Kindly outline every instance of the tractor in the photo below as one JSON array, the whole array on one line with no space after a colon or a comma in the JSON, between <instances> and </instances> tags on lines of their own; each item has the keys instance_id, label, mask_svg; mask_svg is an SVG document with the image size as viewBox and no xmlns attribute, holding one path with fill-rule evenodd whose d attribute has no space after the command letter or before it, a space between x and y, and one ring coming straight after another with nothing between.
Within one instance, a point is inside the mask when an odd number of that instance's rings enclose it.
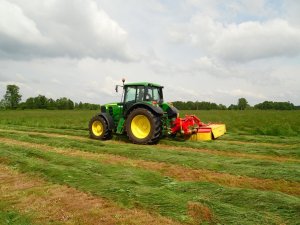
<instances>
[{"instance_id":1,"label":"tractor","mask_svg":"<svg viewBox=\"0 0 300 225\"><path fill-rule=\"evenodd\" d=\"M101 112L92 117L89 123L89 131L91 139L108 140L112 138L113 134L126 134L131 142L138 144L156 144L164 136L175 137L178 133L183 135L185 139L194 140L209 140L214 139L222 135L226 132L226 128L224 124L205 124L201 122L199 118L194 115L188 115L184 118L179 118L179 111L170 103L164 102L163 97L163 86L157 84L145 82L135 83L125 83L125 79L123 79L123 85L116 85L115 91L118 92L119 87L123 87L122 97L122 101L118 103L112 103L101 106Z\"/></svg>"}]
</instances>

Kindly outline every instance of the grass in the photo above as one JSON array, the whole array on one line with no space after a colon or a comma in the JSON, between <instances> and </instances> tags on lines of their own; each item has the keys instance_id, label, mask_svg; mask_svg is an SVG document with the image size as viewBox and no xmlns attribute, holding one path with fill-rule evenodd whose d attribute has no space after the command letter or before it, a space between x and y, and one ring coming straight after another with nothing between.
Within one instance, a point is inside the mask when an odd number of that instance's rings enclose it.
<instances>
[{"instance_id":1,"label":"grass","mask_svg":"<svg viewBox=\"0 0 300 225\"><path fill-rule=\"evenodd\" d=\"M102 164L94 161L64 156L56 153L48 152L44 152L37 149L27 148L9 147L0 143L1 157L7 158L10 166L27 173L35 174L43 177L55 183L64 184L74 187L80 190L111 199L127 207L135 207L137 206L156 211L163 215L182 221L189 221L187 210L187 206L189 202L198 202L211 208L216 221L221 221L226 224L252 224L256 223L275 224L278 217L287 222L291 222L295 219L300 219L296 209L300 207L298 198L283 194L272 192L267 192L248 189L229 188L205 182L180 182L150 171L130 167Z\"/></svg>"},{"instance_id":2,"label":"grass","mask_svg":"<svg viewBox=\"0 0 300 225\"><path fill-rule=\"evenodd\" d=\"M181 115L190 114L195 114L204 122L218 122L225 123L229 132L231 133L257 135L286 136L300 136L300 110L288 111L278 111L272 110L264 111L260 110L232 111L224 111L212 110L210 111L200 110L198 111L181 111ZM55 110L23 110L21 111L0 111L0 125L12 125L42 128L67 129L80 130L87 130L88 122L91 117L99 111L79 110L67 110L63 111Z\"/></svg>"},{"instance_id":3,"label":"grass","mask_svg":"<svg viewBox=\"0 0 300 225\"><path fill-rule=\"evenodd\" d=\"M200 224L297 224L300 219L300 200L298 195L277 191L271 189L265 190L258 189L250 182L248 186L234 186L209 180L205 181L201 180L184 181L168 175L164 171L154 170L150 167L136 166L138 160L146 163L156 163L189 170L204 170L218 173L222 176L231 176L240 182L243 177L277 182L287 185L294 183L296 188L300 183L300 111L183 111L182 114L196 114L205 122L222 122L226 124L228 133L215 141L203 142L186 142L181 139L174 140L168 139L161 140L159 145L149 146L141 146L128 143L127 139L121 136L115 136L114 140L105 142L89 140L87 126L89 120L97 111L61 111L25 110L23 111L0 111L0 159L0 163L22 172L34 175L53 183L73 187L80 191L109 199L124 207L131 208L140 208L150 212L155 212L183 223ZM1 199L0 212L0 221L8 221L12 224L31 224L30 218L7 205ZM112 157L123 157L124 163L112 163L108 161L95 159L100 155ZM59 148L70 154L63 154L52 151L46 151L41 145L51 148ZM29 144L23 146L6 142L1 143L3 139L21 141ZM93 153L88 157L72 154L76 151L83 154ZM59 136L55 134L66 135L70 136Z\"/></svg>"},{"instance_id":4,"label":"grass","mask_svg":"<svg viewBox=\"0 0 300 225\"><path fill-rule=\"evenodd\" d=\"M8 201L4 199L1 199L0 204L0 225L29 225L33 224L29 215L20 214L20 213L12 208L12 204Z\"/></svg>"},{"instance_id":5,"label":"grass","mask_svg":"<svg viewBox=\"0 0 300 225\"><path fill-rule=\"evenodd\" d=\"M196 169L204 169L238 175L261 178L282 179L293 181L300 181L300 173L299 162L275 162L263 160L251 159L247 159L214 155L198 152L193 152L178 150L161 149L155 146L141 146L123 143L114 144L109 142L99 143L99 141L80 141L61 138L47 137L39 135L2 134L0 136L4 137L8 137L23 141L28 141L34 143L41 143L56 147L73 148L86 151L101 153L106 153L123 156L134 159L144 159L159 162L164 162Z\"/></svg>"},{"instance_id":6,"label":"grass","mask_svg":"<svg viewBox=\"0 0 300 225\"><path fill-rule=\"evenodd\" d=\"M0 225L29 225L33 224L28 216L23 215L16 211L12 210L10 210L2 209L1 204L0 207Z\"/></svg>"}]
</instances>

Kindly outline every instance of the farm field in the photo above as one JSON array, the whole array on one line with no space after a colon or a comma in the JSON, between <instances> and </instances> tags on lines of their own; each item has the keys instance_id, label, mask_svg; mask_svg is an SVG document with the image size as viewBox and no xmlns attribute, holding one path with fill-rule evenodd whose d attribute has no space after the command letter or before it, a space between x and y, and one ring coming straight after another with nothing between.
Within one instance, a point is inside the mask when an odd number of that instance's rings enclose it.
<instances>
[{"instance_id":1,"label":"farm field","mask_svg":"<svg viewBox=\"0 0 300 225\"><path fill-rule=\"evenodd\" d=\"M0 111L0 224L299 224L300 218L300 111L181 111L181 114L195 114L205 122L221 122L226 124L228 133L215 141L203 142L186 142L182 140L162 139L158 145L144 146L131 144L125 137L115 136L112 140L103 142L89 139L87 126L90 119L97 111L59 111L26 110L22 111Z\"/></svg>"}]
</instances>

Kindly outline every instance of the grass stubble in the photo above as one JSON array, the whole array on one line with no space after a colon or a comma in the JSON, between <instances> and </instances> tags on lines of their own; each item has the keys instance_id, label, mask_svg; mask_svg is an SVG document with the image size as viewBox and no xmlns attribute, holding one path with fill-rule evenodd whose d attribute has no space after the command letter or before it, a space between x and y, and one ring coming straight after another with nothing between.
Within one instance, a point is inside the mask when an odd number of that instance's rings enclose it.
<instances>
[{"instance_id":1,"label":"grass stubble","mask_svg":"<svg viewBox=\"0 0 300 225\"><path fill-rule=\"evenodd\" d=\"M99 199L109 203L112 213L105 217L106 224L148 224L152 217L159 217L172 223L180 222L196 224L298 224L300 217L299 183L296 175L299 171L300 149L299 140L300 128L299 112L257 111L238 112L224 111L182 111L183 114L197 114L203 121L224 122L230 133L214 142L187 143L165 140L155 147L155 152L149 146L144 149L148 154L142 152L142 147L124 143L123 138L107 142L101 147L95 147L98 143L87 140L87 121L96 111L51 111L23 111L0 112L1 145L0 156L1 191L0 218L20 224L41 223L59 221L63 223L85 223L84 218L95 219ZM245 171L222 170L222 163L208 164L187 163L193 155L204 161L209 158L217 160L224 158L224 164L234 168L262 168L248 175ZM150 220L136 221L135 217L125 216L137 210L150 215ZM78 203L72 201L71 195L82 198ZM125 211L125 215L113 214L119 210ZM126 150L122 151L114 150L117 146ZM38 184L25 186L37 180ZM11 192L6 187L12 190L18 186L22 187ZM49 214L42 211L49 207ZM2 177L3 173L12 177ZM17 138L8 133L21 136ZM187 161L179 159L186 157ZM100 182L98 178L107 184ZM103 172L98 174L99 169ZM31 203L33 208L28 207ZM81 206L81 211L77 210Z\"/></svg>"}]
</instances>

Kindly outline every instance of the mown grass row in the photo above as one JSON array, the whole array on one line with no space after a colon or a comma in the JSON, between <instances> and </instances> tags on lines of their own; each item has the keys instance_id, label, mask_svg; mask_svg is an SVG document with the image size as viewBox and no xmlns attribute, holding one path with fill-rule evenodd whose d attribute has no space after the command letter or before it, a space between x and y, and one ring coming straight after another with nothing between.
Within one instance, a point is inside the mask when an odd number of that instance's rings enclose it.
<instances>
[{"instance_id":1,"label":"mown grass row","mask_svg":"<svg viewBox=\"0 0 300 225\"><path fill-rule=\"evenodd\" d=\"M181 111L181 116L188 114L195 114L204 122L218 122L225 123L229 132L231 133L257 135L286 136L300 136L300 110L290 111L275 111L271 110L265 111L261 110L231 111L200 110L198 111ZM5 125L13 125L34 127L47 128L70 129L83 130L87 130L88 120L99 111L75 110L70 111L66 110L62 111L56 110L51 111L47 110L23 110L21 111L0 111L0 124Z\"/></svg>"},{"instance_id":2,"label":"mown grass row","mask_svg":"<svg viewBox=\"0 0 300 225\"><path fill-rule=\"evenodd\" d=\"M78 150L73 148L61 148L53 147L43 144L39 144L5 138L0 138L1 142L15 146L34 148L37 148L43 151L48 151L57 153L68 156L90 159L103 163L113 164L117 164L150 170L158 172L163 175L171 177L179 181L196 181L216 183L223 186L245 188L261 190L276 191L296 196L300 196L300 183L283 180L263 179L232 175L227 173L222 173L204 169L193 169L183 166L161 162L150 161L141 159L130 159L126 157L106 153L104 154Z\"/></svg>"},{"instance_id":3,"label":"mown grass row","mask_svg":"<svg viewBox=\"0 0 300 225\"><path fill-rule=\"evenodd\" d=\"M177 149L176 150L162 149L157 146L142 146L124 143L102 142L91 140L81 141L63 138L49 137L41 135L34 135L6 133L1 133L0 137L8 137L18 140L41 144L45 144L50 146L68 148L72 148L84 151L100 153L104 153L118 155L133 159L140 159L159 162L169 163L195 169L205 169L220 172L251 177L273 179L283 179L289 181L300 182L300 171L299 162L275 162L267 160L247 159L219 155L215 155L199 152L193 152Z\"/></svg>"},{"instance_id":4,"label":"mown grass row","mask_svg":"<svg viewBox=\"0 0 300 225\"><path fill-rule=\"evenodd\" d=\"M30 216L22 214L21 215L18 211L11 209L6 209L10 207L8 203L6 201L2 200L1 199L0 206L0 225L28 225L33 224L31 219Z\"/></svg>"},{"instance_id":5,"label":"mown grass row","mask_svg":"<svg viewBox=\"0 0 300 225\"><path fill-rule=\"evenodd\" d=\"M71 186L83 191L111 199L127 207L141 207L181 221L190 221L188 210L189 203L198 203L207 207L212 211L213 219L209 222L227 224L279 224L283 223L292 224L296 224L300 217L298 213L300 205L299 198L279 193L246 189L224 187L216 184L204 182L180 182L155 172L128 166L112 165L81 158L66 156L51 152L45 152L38 149L10 146L6 144L0 143L0 157L11 167L27 173L38 175L54 183L62 184Z\"/></svg>"},{"instance_id":6,"label":"mown grass row","mask_svg":"<svg viewBox=\"0 0 300 225\"><path fill-rule=\"evenodd\" d=\"M184 141L184 139L179 137L174 139L166 138L160 140L160 144L169 146L188 147L198 149L208 149L231 152L236 152L262 155L279 156L291 157L296 159L300 159L300 139L297 137L290 137L280 138L260 136L249 136L241 135L227 134L214 141L196 142L188 141ZM75 137L79 136L80 137L88 138L88 132L69 129L38 128L31 127L17 126L8 126L0 125L0 129L3 132L10 132L21 131L28 132L47 133L54 134L71 135ZM126 136L119 136L115 135L112 140L119 140L117 141L129 142ZM269 138L272 141L268 142Z\"/></svg>"},{"instance_id":7,"label":"mown grass row","mask_svg":"<svg viewBox=\"0 0 300 225\"><path fill-rule=\"evenodd\" d=\"M208 149L224 151L230 152L234 152L254 154L265 155L280 156L284 156L296 158L300 159L300 143L299 145L300 138L296 139L294 144L288 144L282 145L273 143L261 142L250 142L246 140L242 141L238 138L233 137L229 134L225 134L227 135L216 140L207 142L207 141L198 142L186 141L179 139L175 140L169 139L162 139L159 144L164 144L172 146L185 147L189 147L199 149Z\"/></svg>"},{"instance_id":8,"label":"mown grass row","mask_svg":"<svg viewBox=\"0 0 300 225\"><path fill-rule=\"evenodd\" d=\"M0 170L1 184L0 193L1 205L5 215L5 220L0 221L0 224L23 224L22 220L28 218L28 224L93 224L109 225L114 224L146 224L169 225L178 225L179 223L173 220L161 216L156 213L146 211L138 208L130 209L124 207L120 207L112 201L77 190L67 185L59 185L55 183L48 182L35 175L30 175L25 173L21 173L0 163ZM2 214L0 212L0 219Z\"/></svg>"},{"instance_id":9,"label":"mown grass row","mask_svg":"<svg viewBox=\"0 0 300 225\"><path fill-rule=\"evenodd\" d=\"M0 198L0 225L28 225L33 224L30 215L23 214L14 209L14 206L10 200ZM2 188L2 182L4 182L4 180L0 179L0 190L0 194L2 194L1 192L5 192L4 191ZM1 157L0 159L0 165L1 163ZM0 175L1 177L1 173Z\"/></svg>"}]
</instances>

